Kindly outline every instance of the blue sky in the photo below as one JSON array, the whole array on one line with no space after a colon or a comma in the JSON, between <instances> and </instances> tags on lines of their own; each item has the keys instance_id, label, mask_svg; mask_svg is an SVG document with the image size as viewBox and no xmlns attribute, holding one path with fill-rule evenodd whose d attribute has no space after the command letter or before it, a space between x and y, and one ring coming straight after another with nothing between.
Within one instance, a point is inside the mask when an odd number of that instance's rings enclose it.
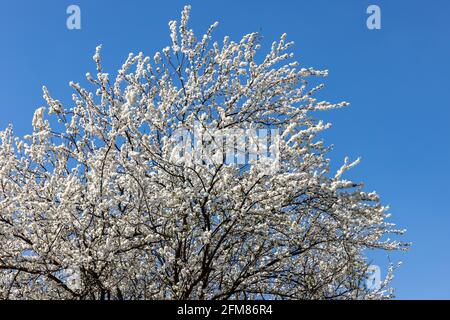
<instances>
[{"instance_id":1,"label":"blue sky","mask_svg":"<svg viewBox=\"0 0 450 320\"><path fill-rule=\"evenodd\" d=\"M394 222L408 231L404 239L414 244L408 253L391 254L390 259L403 261L393 283L399 299L450 299L450 171L448 166L450 162L450 59L450 1L401 0L283 1L154 1L135 0L121 1L81 1L44 0L40 1L2 0L0 4L0 129L13 122L16 133L21 135L29 132L34 109L44 104L41 88L44 83L55 98L70 102L69 80L83 81L85 72L95 70L92 58L96 44L103 44L104 68L114 73L130 52L142 51L149 55L169 44L168 20L177 19L184 4L192 3L191 25L197 33L204 32L211 23L217 20L221 23L216 33L220 40L226 33L236 40L246 33L260 30L267 46L286 31L289 39L295 41L294 54L303 66L331 70L320 97L332 101L351 101L350 108L320 114L334 125L326 135L326 143L336 145L330 156L338 167L346 154L353 158L361 156L364 161L349 175L353 179L366 182L367 190L378 190L385 204L390 204ZM66 29L66 9L71 3L81 6L82 30ZM382 30L368 30L366 26L366 9L371 3L381 7ZM382 266L388 259L385 253L374 255L374 261Z\"/></svg>"}]
</instances>

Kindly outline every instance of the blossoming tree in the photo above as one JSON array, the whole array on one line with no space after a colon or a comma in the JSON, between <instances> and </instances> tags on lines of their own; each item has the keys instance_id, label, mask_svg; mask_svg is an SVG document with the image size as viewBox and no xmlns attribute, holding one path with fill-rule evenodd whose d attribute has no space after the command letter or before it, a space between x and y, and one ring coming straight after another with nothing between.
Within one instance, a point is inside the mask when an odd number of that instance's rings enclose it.
<instances>
[{"instance_id":1,"label":"blossoming tree","mask_svg":"<svg viewBox=\"0 0 450 320\"><path fill-rule=\"evenodd\" d=\"M260 53L260 36L252 32L236 43L226 37L219 43L212 40L213 24L199 40L188 26L190 7L184 7L180 23L169 22L172 44L151 58L131 53L114 79L102 70L99 46L94 57L98 75L87 74L87 79L95 89L91 91L71 82L74 91L72 107L65 107L44 88L44 97L48 106L36 110L33 120L33 133L23 138L15 137L11 126L0 134L0 299L228 299L357 299L390 297L391 268L377 290L369 290L365 284L369 265L364 252L369 249L395 250L404 248L404 244L388 239L386 235L404 233L386 220L388 215L377 194L364 192L362 184L344 180L343 174L358 162L346 162L336 174L330 174L327 148L316 135L330 126L312 118L311 112L347 106L317 100L312 95L323 86L309 88L307 78L326 76L327 72L300 68L288 52L292 44L284 34L265 56ZM193 131L197 126L203 132L242 132L246 130L277 129L276 158L267 158L277 164L275 171L253 161L227 161L227 155L186 162L190 148L179 154L177 134L181 130ZM216 143L216 152L224 145Z\"/></svg>"}]
</instances>

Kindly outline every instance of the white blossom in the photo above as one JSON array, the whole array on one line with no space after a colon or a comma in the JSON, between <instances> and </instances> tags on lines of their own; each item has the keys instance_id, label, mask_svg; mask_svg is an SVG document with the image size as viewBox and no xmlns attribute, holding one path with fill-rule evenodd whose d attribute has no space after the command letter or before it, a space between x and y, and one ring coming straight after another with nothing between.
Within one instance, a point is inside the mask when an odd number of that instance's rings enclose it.
<instances>
[{"instance_id":1,"label":"white blossom","mask_svg":"<svg viewBox=\"0 0 450 320\"><path fill-rule=\"evenodd\" d=\"M0 133L0 299L295 299L377 299L393 296L389 285L394 268L390 267L379 291L373 292L363 286L369 264L365 255L367 249L394 250L406 248L395 236L404 233L387 220L388 213L375 192L365 193L362 184L342 179L343 174L358 163L346 161L334 176L330 175L330 161L326 154L328 147L316 137L331 125L314 119L312 112L343 107L348 103L318 102L314 94L324 86L308 87L306 78L327 76L327 71L298 67L289 51L292 46L285 35L273 43L268 53L261 54L261 36L257 33L248 34L236 42L227 37L220 43L213 40L214 23L203 36L197 38L188 25L190 6L185 6L180 23L169 22L172 45L156 53L152 61L142 54L130 54L114 79L102 70L99 45L94 54L96 73L86 73L90 89L73 82L72 101L64 106L44 89L44 98L48 106L37 109L32 120L33 132L23 138L15 137L11 126ZM276 154L277 170L263 170L254 158L246 165L225 162L224 157L212 157L206 161L176 161L171 158L175 152L185 151L184 160L194 159L194 147L208 144L220 149L222 144L212 139L214 133L239 133L277 127L279 145L264 149ZM193 142L191 148L179 149L174 135L181 130L195 131L206 139ZM235 145L245 150L244 139ZM272 165L266 158L264 167Z\"/></svg>"}]
</instances>

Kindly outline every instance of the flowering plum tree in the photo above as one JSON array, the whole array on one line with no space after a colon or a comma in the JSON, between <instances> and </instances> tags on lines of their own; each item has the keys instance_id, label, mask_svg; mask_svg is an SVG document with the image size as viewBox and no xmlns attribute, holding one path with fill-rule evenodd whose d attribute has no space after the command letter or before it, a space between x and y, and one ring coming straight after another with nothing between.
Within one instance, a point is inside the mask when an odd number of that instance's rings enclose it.
<instances>
[{"instance_id":1,"label":"flowering plum tree","mask_svg":"<svg viewBox=\"0 0 450 320\"><path fill-rule=\"evenodd\" d=\"M267 55L260 54L261 39L257 33L247 34L237 43L226 37L220 43L212 41L213 24L202 38L197 39L188 25L190 6L182 11L181 22L169 22L172 44L151 57L130 54L114 80L102 68L99 45L93 58L96 64L97 77L87 74L93 93L76 82L70 84L74 90L72 107L66 108L43 87L47 107L38 108L34 114L32 134L18 139L10 126L0 134L0 298L7 299L362 299L391 297L392 266L377 290L370 290L365 285L369 264L364 252L369 249L394 250L405 248L405 244L389 239L386 235L404 233L388 221L387 207L380 205L378 194L363 192L363 185L343 179L343 174L358 162L346 162L335 175L331 173L326 147L316 135L330 126L310 116L314 112L347 106L346 102L335 104L317 100L312 95L323 86L309 87L307 78L327 76L327 72L301 68L293 61L285 35L273 43ZM217 142L208 132L221 133L225 138L232 133L245 133L241 143L231 139L231 149L251 150L245 135L248 130L276 132L264 152L276 156L264 158L261 152L252 159L246 154L241 162L229 157L230 143ZM206 136L214 145L214 156L204 156L186 161L193 152L206 149ZM200 138L190 140L180 149L180 131L201 131Z\"/></svg>"}]
</instances>

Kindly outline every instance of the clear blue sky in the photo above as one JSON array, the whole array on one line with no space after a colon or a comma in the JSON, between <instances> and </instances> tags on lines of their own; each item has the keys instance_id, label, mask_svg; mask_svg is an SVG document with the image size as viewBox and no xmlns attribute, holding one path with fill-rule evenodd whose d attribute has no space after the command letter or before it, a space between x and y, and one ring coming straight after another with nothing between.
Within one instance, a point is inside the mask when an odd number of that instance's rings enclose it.
<instances>
[{"instance_id":1,"label":"clear blue sky","mask_svg":"<svg viewBox=\"0 0 450 320\"><path fill-rule=\"evenodd\" d=\"M0 128L4 128L11 122L15 124L16 133L22 135L30 130L33 110L43 104L41 85L46 84L54 97L70 102L69 80L83 81L86 71L95 71L92 58L96 44L102 43L105 67L113 74L131 51L151 54L169 44L167 21L178 18L184 3L192 4L192 27L200 34L214 21L221 21L217 34L221 39L226 33L236 40L251 31L261 31L268 45L285 31L296 44L294 51L302 66L330 69L322 97L332 101L350 100L351 106L347 109L321 114L335 125L326 135L326 142L336 146L330 155L337 167L346 154L352 157L362 156L363 162L351 174L351 178L365 182L369 190L377 190L386 204L390 204L394 222L409 230L404 239L414 243L409 253L391 255L391 259L404 261L394 280L398 298L450 299L450 169L450 19L450 1L401 0L283 1L155 1L133 0L124 1L2 0L0 4ZM80 5L82 12L82 29L70 31L66 27L66 7L71 4ZM379 4L382 14L382 30L366 29L366 9L369 4ZM386 254L374 256L375 262L381 264L387 261Z\"/></svg>"}]
</instances>

